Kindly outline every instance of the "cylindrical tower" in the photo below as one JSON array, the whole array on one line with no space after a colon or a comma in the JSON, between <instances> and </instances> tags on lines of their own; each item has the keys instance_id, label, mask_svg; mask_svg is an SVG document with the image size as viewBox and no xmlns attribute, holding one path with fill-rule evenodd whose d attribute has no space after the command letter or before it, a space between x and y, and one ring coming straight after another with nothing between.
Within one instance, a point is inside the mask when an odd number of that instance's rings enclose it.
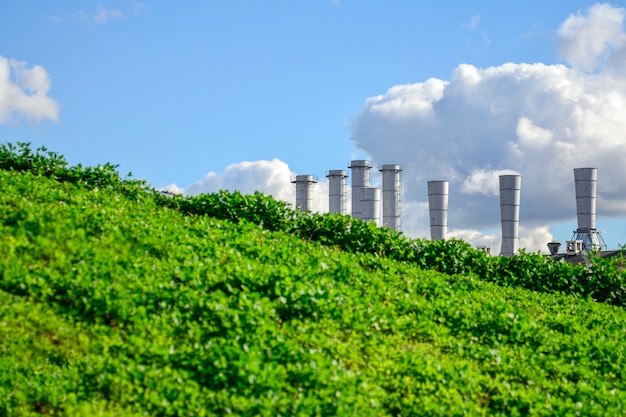
<instances>
[{"instance_id":1,"label":"cylindrical tower","mask_svg":"<svg viewBox=\"0 0 626 417\"><path fill-rule=\"evenodd\" d=\"M576 198L578 229L596 229L596 201L597 179L597 168L574 168Z\"/></svg>"},{"instance_id":2,"label":"cylindrical tower","mask_svg":"<svg viewBox=\"0 0 626 417\"><path fill-rule=\"evenodd\" d=\"M311 175L297 175L291 182L295 184L296 188L296 206L299 207L302 212L311 210L312 206L312 188L318 181Z\"/></svg>"},{"instance_id":3,"label":"cylindrical tower","mask_svg":"<svg viewBox=\"0 0 626 417\"><path fill-rule=\"evenodd\" d=\"M401 169L400 165L392 164L382 165L380 171L382 175L383 213L383 225L395 231L401 231L401 226L402 204Z\"/></svg>"},{"instance_id":4,"label":"cylindrical tower","mask_svg":"<svg viewBox=\"0 0 626 417\"><path fill-rule=\"evenodd\" d=\"M430 181L427 183L428 191L431 238L433 240L439 240L446 239L447 235L448 200L448 193L449 185L448 181Z\"/></svg>"},{"instance_id":5,"label":"cylindrical tower","mask_svg":"<svg viewBox=\"0 0 626 417\"><path fill-rule=\"evenodd\" d=\"M501 223L502 231L502 241L500 255L506 256L510 256L514 255L518 248L519 244L518 232L519 222L520 197L521 191L521 175L499 175L500 193Z\"/></svg>"},{"instance_id":6,"label":"cylindrical tower","mask_svg":"<svg viewBox=\"0 0 626 417\"><path fill-rule=\"evenodd\" d=\"M605 246L604 242L600 235L600 233L596 228L596 201L597 179L597 168L576 168L574 171L578 228L574 233L575 240L582 240L583 244L582 250L598 250Z\"/></svg>"},{"instance_id":7,"label":"cylindrical tower","mask_svg":"<svg viewBox=\"0 0 626 417\"><path fill-rule=\"evenodd\" d=\"M366 187L362 187L361 190L362 194L361 201L361 219L366 222L374 221L378 227L380 224L380 204L381 190L378 188Z\"/></svg>"},{"instance_id":8,"label":"cylindrical tower","mask_svg":"<svg viewBox=\"0 0 626 417\"><path fill-rule=\"evenodd\" d=\"M370 186L370 170L372 167L370 161L366 160L353 160L350 165L352 181L352 217L357 218L362 218L361 213L361 208L362 188Z\"/></svg>"},{"instance_id":9,"label":"cylindrical tower","mask_svg":"<svg viewBox=\"0 0 626 417\"><path fill-rule=\"evenodd\" d=\"M347 174L345 170L330 170L326 176L329 180L329 213L338 213L342 215L345 215L347 211L347 189L346 182Z\"/></svg>"}]
</instances>

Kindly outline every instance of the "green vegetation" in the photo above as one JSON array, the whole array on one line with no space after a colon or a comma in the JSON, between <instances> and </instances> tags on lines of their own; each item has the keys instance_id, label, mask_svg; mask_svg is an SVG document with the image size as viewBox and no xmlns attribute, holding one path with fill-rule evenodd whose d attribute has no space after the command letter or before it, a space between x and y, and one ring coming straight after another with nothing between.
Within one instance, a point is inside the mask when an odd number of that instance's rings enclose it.
<instances>
[{"instance_id":1,"label":"green vegetation","mask_svg":"<svg viewBox=\"0 0 626 417\"><path fill-rule=\"evenodd\" d=\"M343 216L301 214L263 194L219 193L194 197L165 197L139 181L121 178L112 164L94 168L69 167L62 157L43 149L32 152L26 144L0 145L0 416L55 415L139 416L266 415L441 415L625 415L626 315L624 308L624 275L614 261L593 259L588 267L555 262L535 254L490 258L460 241L432 242L414 239Z\"/></svg>"}]
</instances>

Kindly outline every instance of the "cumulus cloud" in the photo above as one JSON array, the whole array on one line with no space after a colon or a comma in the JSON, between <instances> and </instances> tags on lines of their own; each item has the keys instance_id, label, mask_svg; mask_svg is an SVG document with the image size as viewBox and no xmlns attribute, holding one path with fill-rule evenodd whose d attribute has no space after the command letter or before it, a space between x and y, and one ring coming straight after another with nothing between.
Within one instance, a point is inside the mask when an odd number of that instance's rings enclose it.
<instances>
[{"instance_id":1,"label":"cumulus cloud","mask_svg":"<svg viewBox=\"0 0 626 417\"><path fill-rule=\"evenodd\" d=\"M589 71L600 69L607 64L611 67L615 64L623 65L623 61L626 51L626 37L623 26L625 10L621 8L617 8L607 4L595 4L588 9L572 15L562 24L558 31L560 39L559 51L563 58L576 67Z\"/></svg>"},{"instance_id":2,"label":"cumulus cloud","mask_svg":"<svg viewBox=\"0 0 626 417\"><path fill-rule=\"evenodd\" d=\"M447 179L450 183L449 199L448 236L465 240L476 246L490 246L496 255L501 248L498 176L505 174L522 174L519 238L521 247L529 251L546 251L546 243L555 238L549 224L571 222L576 216L573 168L594 166L599 168L598 197L598 227L602 227L602 218L621 217L626 209L626 179L623 171L626 164L626 77L619 68L625 57L624 9L600 3L568 17L558 31L558 49L566 63L551 65L540 63L509 63L484 69L464 63L453 69L449 80L433 78L411 84L391 86L385 93L367 99L351 124L351 138L357 149L364 152L378 164L401 164L403 168L403 231L410 237L430 237L426 181ZM284 162L275 159L271 161L241 162L228 166L223 174L211 172L202 180L184 189L186 194L238 189L246 193L261 191L287 202L295 203L295 189L289 180L295 175ZM328 211L328 183L321 180L314 190L315 211ZM557 236L562 241L571 236Z\"/></svg>"},{"instance_id":3,"label":"cumulus cloud","mask_svg":"<svg viewBox=\"0 0 626 417\"><path fill-rule=\"evenodd\" d=\"M184 188L178 186L178 185L174 184L170 184L165 186L159 187L157 187L156 190L162 192L169 194L183 195L184 193Z\"/></svg>"},{"instance_id":4,"label":"cumulus cloud","mask_svg":"<svg viewBox=\"0 0 626 417\"><path fill-rule=\"evenodd\" d=\"M271 161L265 160L251 162L247 161L232 164L226 167L224 174L213 172L208 172L201 181L197 182L185 189L185 194L194 195L210 192L215 192L222 189L227 190L233 190L237 189L243 193L252 193L259 191L272 195L281 200L288 200L295 196L295 192L290 189L294 187L290 183L290 179L293 174L289 169L288 165L282 161L275 159Z\"/></svg>"},{"instance_id":5,"label":"cumulus cloud","mask_svg":"<svg viewBox=\"0 0 626 417\"><path fill-rule=\"evenodd\" d=\"M460 191L467 194L478 193L486 195L490 195L499 196L499 177L502 175L521 175L516 171L508 169L500 170L493 170L477 169L469 174L463 181L460 187Z\"/></svg>"},{"instance_id":6,"label":"cumulus cloud","mask_svg":"<svg viewBox=\"0 0 626 417\"><path fill-rule=\"evenodd\" d=\"M451 229L448 233L448 238L454 238L463 240L467 242L471 242L474 247L486 247L491 248L491 255L499 255L501 248L502 239L500 230L494 230L491 232L480 231L473 229ZM538 252L547 253L546 243L553 240L553 235L550 231L548 226L528 227L521 225L519 227L519 247L524 249L528 252Z\"/></svg>"},{"instance_id":7,"label":"cumulus cloud","mask_svg":"<svg viewBox=\"0 0 626 417\"><path fill-rule=\"evenodd\" d=\"M522 197L520 239L528 250L545 250L545 243L553 238L547 224L571 220L575 213L573 168L594 166L599 168L598 217L622 216L626 202L626 181L622 180L626 163L626 77L618 72L614 63L624 61L625 53L624 9L600 3L567 18L558 31L559 51L568 62L556 65L512 63L486 68L463 64L454 69L449 80L431 79L413 84L392 86L386 93L367 99L353 120L351 138L356 146L377 161L402 164L405 200L422 208L427 199L425 184L428 179L450 180L449 226L459 236L477 244L493 241L492 233L476 233L480 230L499 230L498 175L519 172L522 176ZM423 221L425 214L405 212L404 224L413 224L406 216L416 216Z\"/></svg>"},{"instance_id":8,"label":"cumulus cloud","mask_svg":"<svg viewBox=\"0 0 626 417\"><path fill-rule=\"evenodd\" d=\"M0 55L0 123L7 123L16 115L20 115L28 119L39 121L46 119L57 121L60 109L58 103L47 95L52 84L50 77L44 68L38 65L28 69L25 62L5 58Z\"/></svg>"},{"instance_id":9,"label":"cumulus cloud","mask_svg":"<svg viewBox=\"0 0 626 417\"><path fill-rule=\"evenodd\" d=\"M245 194L251 194L257 191L270 195L276 199L295 205L295 186L292 182L296 174L290 170L289 165L278 159L271 160L247 161L232 164L227 167L223 174L212 172L207 173L203 179L185 188L172 184L161 188L162 190L193 195L216 192L220 190L239 191ZM313 206L311 210L317 212L328 212L328 181L318 179L318 183L313 186L312 193Z\"/></svg>"}]
</instances>

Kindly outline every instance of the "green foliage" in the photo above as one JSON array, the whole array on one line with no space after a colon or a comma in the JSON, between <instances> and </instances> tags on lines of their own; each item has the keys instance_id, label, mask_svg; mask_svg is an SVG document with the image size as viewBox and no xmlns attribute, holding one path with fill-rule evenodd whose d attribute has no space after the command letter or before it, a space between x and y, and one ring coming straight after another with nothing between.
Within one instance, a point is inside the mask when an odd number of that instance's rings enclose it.
<instances>
[{"instance_id":1,"label":"green foliage","mask_svg":"<svg viewBox=\"0 0 626 417\"><path fill-rule=\"evenodd\" d=\"M622 273L618 261L592 258L588 266L559 263L535 254L492 258L460 241L420 241L344 216L301 214L261 193L251 196L225 192L197 197L166 197L118 177L108 185L61 174L74 169L50 156L34 156L29 151L8 157L4 147L0 175L0 416L57 415L149 415L182 416L223 415L520 415L625 415L626 311L587 298L623 305Z\"/></svg>"},{"instance_id":2,"label":"green foliage","mask_svg":"<svg viewBox=\"0 0 626 417\"><path fill-rule=\"evenodd\" d=\"M178 195L171 197L165 196L159 193L154 194L157 202L161 205L179 210L189 215L204 215L237 223L243 221L254 223L268 230L288 230L296 214L287 203L278 201L267 195L257 192L251 195L244 195L239 192L220 191L212 194L203 194L192 197L182 197Z\"/></svg>"},{"instance_id":3,"label":"green foliage","mask_svg":"<svg viewBox=\"0 0 626 417\"><path fill-rule=\"evenodd\" d=\"M550 293L561 292L622 306L626 306L626 274L621 256L610 259L603 259L591 253L588 265L574 265L554 260L541 255L522 252L512 257L490 257L461 240L432 241L425 239L410 239L400 233L346 216L329 214L303 213L294 209L288 204L258 192L246 196L238 192L220 191L216 193L185 197L177 195L172 198L150 189L143 181L121 179L114 165L108 164L94 168L78 166L68 167L64 158L43 148L31 152L29 143L9 144L0 145L0 169L32 173L38 176L46 176L62 182L95 188L109 187L128 197L144 201L150 199L158 206L171 208L192 216L207 216L236 223L247 222L255 224L266 230L291 233L307 241L314 241L352 253L368 253L398 261L412 263L424 269L431 269L448 274L472 274L501 285L512 286Z\"/></svg>"},{"instance_id":4,"label":"green foliage","mask_svg":"<svg viewBox=\"0 0 626 417\"><path fill-rule=\"evenodd\" d=\"M136 196L147 191L146 183L140 180L122 179L117 170L118 165L108 163L94 167L84 167L80 164L70 167L64 157L43 147L39 148L33 152L30 147L30 143L17 142L17 144L9 143L0 145L0 170L20 172L29 172L35 175L51 178L61 182L83 185L91 189L98 188L114 188L130 196Z\"/></svg>"},{"instance_id":5,"label":"green foliage","mask_svg":"<svg viewBox=\"0 0 626 417\"><path fill-rule=\"evenodd\" d=\"M519 287L542 292L562 292L626 307L626 277L621 256L610 259L603 259L593 254L589 254L589 265L576 265L540 255L522 252L512 257L489 257L482 251L473 248L466 242L454 239L435 241L424 239L410 239L401 233L347 216L332 214L302 213L293 209L289 205L258 193L251 195L243 195L238 192L221 191L215 194L205 194L193 197L157 197L158 203L194 215L205 215L234 222L247 221L272 231L281 231L293 234L307 241L313 241L351 253L368 253L394 260L414 264L424 269L430 269L449 274L472 274L501 285Z\"/></svg>"}]
</instances>

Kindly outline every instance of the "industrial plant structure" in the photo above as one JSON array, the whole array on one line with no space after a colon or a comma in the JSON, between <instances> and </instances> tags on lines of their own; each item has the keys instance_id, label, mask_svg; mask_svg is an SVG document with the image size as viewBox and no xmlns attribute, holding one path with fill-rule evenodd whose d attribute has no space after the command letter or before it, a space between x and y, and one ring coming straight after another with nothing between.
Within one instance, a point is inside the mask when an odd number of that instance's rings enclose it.
<instances>
[{"instance_id":1,"label":"industrial plant structure","mask_svg":"<svg viewBox=\"0 0 626 417\"><path fill-rule=\"evenodd\" d=\"M402 195L401 166L396 164L385 164L380 169L382 180L382 189L371 186L370 181L371 162L367 160L352 160L348 166L351 170L352 178L352 217L387 227L395 231L401 231L402 209ZM562 244L556 241L547 243L550 255L572 262L583 262L587 251L594 251L603 256L614 256L619 251L608 251L600 232L596 227L596 204L597 168L575 168L574 173L578 227L571 239L566 242L565 253L558 252ZM500 208L502 237L500 256L513 256L519 249L519 233L521 189L521 174L499 175ZM449 181L439 180L427 182L431 240L442 240L447 238L448 226L448 201ZM343 215L347 214L348 188L346 181L348 176L346 170L329 170L326 176L329 181L329 212ZM303 211L312 210L312 190L317 181L312 175L298 175L291 179L296 187L296 205ZM491 247L481 246L480 248L490 255Z\"/></svg>"},{"instance_id":2,"label":"industrial plant structure","mask_svg":"<svg viewBox=\"0 0 626 417\"><path fill-rule=\"evenodd\" d=\"M429 208L431 240L442 240L447 238L448 199L448 193L449 185L448 181L429 181L427 184Z\"/></svg>"},{"instance_id":3,"label":"industrial plant structure","mask_svg":"<svg viewBox=\"0 0 626 417\"><path fill-rule=\"evenodd\" d=\"M563 253L559 252L561 243L557 241L549 242L547 245L549 250L550 256L570 262L577 263L584 263L588 261L587 256L588 251L593 251L599 256L605 258L619 255L622 251L614 250L608 250L600 231L596 229L597 172L597 168L574 168L574 174L577 218L577 228L573 233L572 239L566 241L565 252Z\"/></svg>"},{"instance_id":4,"label":"industrial plant structure","mask_svg":"<svg viewBox=\"0 0 626 417\"><path fill-rule=\"evenodd\" d=\"M572 240L578 241L582 241L582 251L606 249L606 245L600 233L596 228L596 200L597 178L597 168L578 168L574 170L576 198L577 216L578 227L574 232Z\"/></svg>"},{"instance_id":5,"label":"industrial plant structure","mask_svg":"<svg viewBox=\"0 0 626 417\"><path fill-rule=\"evenodd\" d=\"M329 213L337 213L343 215L347 214L347 188L346 179L348 176L345 170L330 170L326 176L329 180Z\"/></svg>"},{"instance_id":6,"label":"industrial plant structure","mask_svg":"<svg viewBox=\"0 0 626 417\"><path fill-rule=\"evenodd\" d=\"M290 181L296 186L296 206L299 207L301 211L307 211L311 210L312 206L312 190L313 186L318 182L312 175L298 175Z\"/></svg>"},{"instance_id":7,"label":"industrial plant structure","mask_svg":"<svg viewBox=\"0 0 626 417\"><path fill-rule=\"evenodd\" d=\"M361 189L360 208L360 219L366 222L374 222L378 226L380 226L380 219L381 209L380 211L381 191L379 188L369 187L362 187Z\"/></svg>"},{"instance_id":8,"label":"industrial plant structure","mask_svg":"<svg viewBox=\"0 0 626 417\"><path fill-rule=\"evenodd\" d=\"M396 164L388 164L381 167L380 171L382 174L383 211L383 225L395 231L401 231L402 194L401 167Z\"/></svg>"},{"instance_id":9,"label":"industrial plant structure","mask_svg":"<svg viewBox=\"0 0 626 417\"><path fill-rule=\"evenodd\" d=\"M513 256L518 249L519 245L518 230L519 232L519 218L521 185L521 175L499 175L501 223L502 237L500 255L505 256Z\"/></svg>"},{"instance_id":10,"label":"industrial plant structure","mask_svg":"<svg viewBox=\"0 0 626 417\"><path fill-rule=\"evenodd\" d=\"M402 208L401 166L396 164L383 165L380 171L382 175L382 189L370 186L370 171L373 167L371 162L367 160L352 160L349 165L352 175L352 207L351 216L367 222L375 222L377 226L383 225L395 231L401 231L401 225ZM329 170L326 176L329 180L329 213L346 214L347 192L346 180L348 176L345 170ZM317 182L312 175L298 175L291 180L296 186L296 205L303 211L312 210L312 187ZM381 194L383 198L381 205Z\"/></svg>"},{"instance_id":11,"label":"industrial plant structure","mask_svg":"<svg viewBox=\"0 0 626 417\"><path fill-rule=\"evenodd\" d=\"M364 160L353 160L349 166L352 176L352 202L351 213L352 217L361 219L361 202L363 195L362 189L370 187L370 171L372 167L370 161Z\"/></svg>"}]
</instances>

